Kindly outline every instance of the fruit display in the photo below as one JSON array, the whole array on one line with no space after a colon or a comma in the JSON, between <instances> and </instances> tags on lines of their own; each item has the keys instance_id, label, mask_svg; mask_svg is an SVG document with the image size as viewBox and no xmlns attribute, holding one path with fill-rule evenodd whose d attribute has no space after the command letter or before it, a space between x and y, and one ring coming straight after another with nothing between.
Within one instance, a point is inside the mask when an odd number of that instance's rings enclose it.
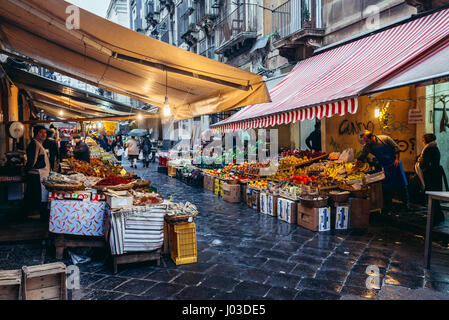
<instances>
[{"instance_id":1,"label":"fruit display","mask_svg":"<svg viewBox=\"0 0 449 320\"><path fill-rule=\"evenodd\" d=\"M254 189L263 190L267 189L268 183L268 181L266 180L252 180L254 181L250 181L249 186L250 187Z\"/></svg>"},{"instance_id":2,"label":"fruit display","mask_svg":"<svg viewBox=\"0 0 449 320\"><path fill-rule=\"evenodd\" d=\"M69 164L73 172L81 173L87 176L92 176L104 178L111 176L125 176L126 172L121 165L117 165L109 164L97 159L91 160L90 164L84 161L82 161L73 159L69 159Z\"/></svg>"}]
</instances>

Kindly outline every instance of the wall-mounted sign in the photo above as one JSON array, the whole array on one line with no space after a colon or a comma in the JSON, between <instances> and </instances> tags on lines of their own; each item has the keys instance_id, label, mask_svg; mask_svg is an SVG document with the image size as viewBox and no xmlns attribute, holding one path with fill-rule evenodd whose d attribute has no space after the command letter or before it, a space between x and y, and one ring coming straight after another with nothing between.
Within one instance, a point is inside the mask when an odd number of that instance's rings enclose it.
<instances>
[{"instance_id":1,"label":"wall-mounted sign","mask_svg":"<svg viewBox=\"0 0 449 320\"><path fill-rule=\"evenodd\" d=\"M424 116L423 112L419 109L410 109L409 112L408 123L411 124L420 124L424 123Z\"/></svg>"}]
</instances>

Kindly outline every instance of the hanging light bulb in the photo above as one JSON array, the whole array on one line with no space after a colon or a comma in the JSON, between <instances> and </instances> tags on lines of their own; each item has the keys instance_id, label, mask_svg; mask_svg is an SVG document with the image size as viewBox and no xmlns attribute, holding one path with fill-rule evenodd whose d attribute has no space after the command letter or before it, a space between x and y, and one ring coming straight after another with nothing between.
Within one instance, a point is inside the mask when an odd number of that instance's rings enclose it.
<instances>
[{"instance_id":1,"label":"hanging light bulb","mask_svg":"<svg viewBox=\"0 0 449 320\"><path fill-rule=\"evenodd\" d=\"M138 120L142 120L143 118L142 114L139 113L137 116L137 118Z\"/></svg>"},{"instance_id":2,"label":"hanging light bulb","mask_svg":"<svg viewBox=\"0 0 449 320\"><path fill-rule=\"evenodd\" d=\"M60 110L59 115L62 116L63 116L64 112L63 114L63 110Z\"/></svg>"},{"instance_id":3,"label":"hanging light bulb","mask_svg":"<svg viewBox=\"0 0 449 320\"><path fill-rule=\"evenodd\" d=\"M165 97L165 102L163 108L163 113L164 117L170 117L171 115L171 109L168 101L168 97Z\"/></svg>"},{"instance_id":4,"label":"hanging light bulb","mask_svg":"<svg viewBox=\"0 0 449 320\"><path fill-rule=\"evenodd\" d=\"M166 70L166 91L165 100L163 108L163 116L166 117L171 117L171 110L168 99L168 73Z\"/></svg>"}]
</instances>

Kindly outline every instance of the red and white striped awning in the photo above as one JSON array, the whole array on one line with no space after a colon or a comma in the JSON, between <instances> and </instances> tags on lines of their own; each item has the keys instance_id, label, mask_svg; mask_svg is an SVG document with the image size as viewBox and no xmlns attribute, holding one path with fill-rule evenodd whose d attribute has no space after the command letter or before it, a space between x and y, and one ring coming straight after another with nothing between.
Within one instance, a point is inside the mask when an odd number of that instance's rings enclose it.
<instances>
[{"instance_id":1,"label":"red and white striped awning","mask_svg":"<svg viewBox=\"0 0 449 320\"><path fill-rule=\"evenodd\" d=\"M442 43L449 40L449 8L405 23L324 52L299 62L291 72L276 86L270 92L272 102L248 106L227 119L212 126L220 132L256 128L262 128L282 124L288 124L309 119L328 117L350 113L356 113L358 105L357 100L360 95L364 94L364 90L387 79L398 70L408 66L438 48Z\"/></svg>"}]
</instances>

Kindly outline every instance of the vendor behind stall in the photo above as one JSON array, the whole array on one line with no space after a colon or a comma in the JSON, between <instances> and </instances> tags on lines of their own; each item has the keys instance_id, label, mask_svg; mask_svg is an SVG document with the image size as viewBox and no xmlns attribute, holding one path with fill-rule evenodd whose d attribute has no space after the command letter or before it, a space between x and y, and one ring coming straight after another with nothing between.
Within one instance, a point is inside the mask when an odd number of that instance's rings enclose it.
<instances>
[{"instance_id":1,"label":"vendor behind stall","mask_svg":"<svg viewBox=\"0 0 449 320\"><path fill-rule=\"evenodd\" d=\"M398 145L391 137L383 135L376 136L371 131L366 131L360 135L365 144L361 154L358 159L358 164L366 160L367 157L370 153L374 155L384 169L386 178L383 183L384 199L384 211L387 212L391 210L392 204L393 190L397 190L400 191L406 209L409 210L409 203L408 184L400 157L400 150Z\"/></svg>"},{"instance_id":2,"label":"vendor behind stall","mask_svg":"<svg viewBox=\"0 0 449 320\"><path fill-rule=\"evenodd\" d=\"M49 176L50 170L50 161L46 150L44 149L43 144L47 137L47 129L42 126L37 126L33 128L33 139L28 146L26 151L27 155L27 160L25 168L27 185L27 189L25 194L24 201L28 214L32 215L36 213L42 213L42 202L48 202L48 194L44 186L41 184L43 180Z\"/></svg>"},{"instance_id":3,"label":"vendor behind stall","mask_svg":"<svg viewBox=\"0 0 449 320\"><path fill-rule=\"evenodd\" d=\"M73 136L73 140L75 144L75 146L73 150L74 158L77 160L85 161L86 162L90 162L90 153L89 148L85 142L81 140L81 135L77 134Z\"/></svg>"}]
</instances>

